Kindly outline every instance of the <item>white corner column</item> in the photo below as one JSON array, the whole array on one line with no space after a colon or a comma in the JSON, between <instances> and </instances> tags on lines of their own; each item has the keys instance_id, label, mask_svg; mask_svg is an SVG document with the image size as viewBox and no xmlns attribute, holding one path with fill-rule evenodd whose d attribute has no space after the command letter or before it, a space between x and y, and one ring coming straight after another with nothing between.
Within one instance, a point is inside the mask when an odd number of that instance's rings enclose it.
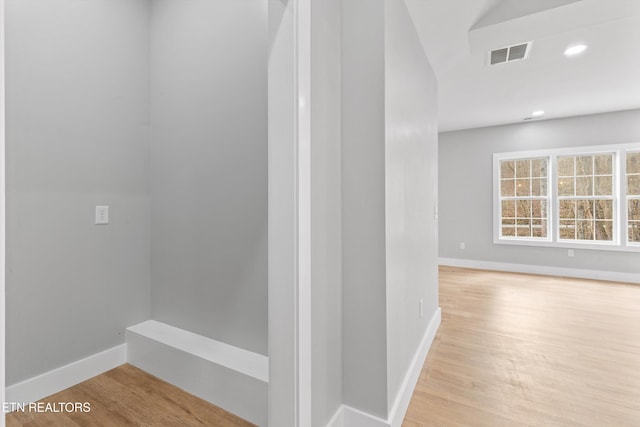
<instances>
[{"instance_id":1,"label":"white corner column","mask_svg":"<svg viewBox=\"0 0 640 427\"><path fill-rule=\"evenodd\" d=\"M311 118L311 0L297 0L293 3L295 7L296 33L297 129L298 165L297 169L298 223L298 278L296 334L297 338L297 427L311 427L312 413L311 385L312 367L311 358L312 348L311 341L312 333L311 280Z\"/></svg>"},{"instance_id":2,"label":"white corner column","mask_svg":"<svg viewBox=\"0 0 640 427\"><path fill-rule=\"evenodd\" d=\"M0 354L2 357L0 364L0 402L5 403L5 312L5 238L6 234L5 229L5 154L5 131L4 76L4 0L0 0ZM4 412L0 412L0 427L5 427L5 419Z\"/></svg>"},{"instance_id":3,"label":"white corner column","mask_svg":"<svg viewBox=\"0 0 640 427\"><path fill-rule=\"evenodd\" d=\"M269 0L269 34L270 38L268 72L268 149L269 199L268 203L269 257L268 263L269 277L269 425L281 427L310 427L311 390L310 235L310 75L310 0Z\"/></svg>"}]
</instances>

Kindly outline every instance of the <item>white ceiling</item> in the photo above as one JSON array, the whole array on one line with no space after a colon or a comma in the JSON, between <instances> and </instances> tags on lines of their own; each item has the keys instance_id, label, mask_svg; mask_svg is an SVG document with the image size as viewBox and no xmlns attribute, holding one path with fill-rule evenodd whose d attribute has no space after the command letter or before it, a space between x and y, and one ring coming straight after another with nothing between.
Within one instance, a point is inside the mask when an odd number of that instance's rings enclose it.
<instances>
[{"instance_id":1,"label":"white ceiling","mask_svg":"<svg viewBox=\"0 0 640 427\"><path fill-rule=\"evenodd\" d=\"M521 122L535 110L545 110L545 115L540 120L612 111L640 108L640 0L406 0L426 52L439 79L439 131L446 131ZM533 40L533 44L528 60L487 66L488 50ZM567 59L563 53L566 48L578 42L588 45L587 51L579 56Z\"/></svg>"}]
</instances>

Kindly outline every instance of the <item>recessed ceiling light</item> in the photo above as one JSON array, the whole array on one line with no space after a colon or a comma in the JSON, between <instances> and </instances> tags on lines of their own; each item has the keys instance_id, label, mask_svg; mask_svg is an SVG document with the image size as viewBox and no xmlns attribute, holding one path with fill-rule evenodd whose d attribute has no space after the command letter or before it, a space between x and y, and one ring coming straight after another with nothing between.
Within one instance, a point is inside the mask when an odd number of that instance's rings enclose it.
<instances>
[{"instance_id":1,"label":"recessed ceiling light","mask_svg":"<svg viewBox=\"0 0 640 427\"><path fill-rule=\"evenodd\" d=\"M546 113L542 110L537 110L539 111L534 111L532 114L533 117L539 117L544 115Z\"/></svg>"},{"instance_id":2,"label":"recessed ceiling light","mask_svg":"<svg viewBox=\"0 0 640 427\"><path fill-rule=\"evenodd\" d=\"M578 55L584 52L587 48L587 46L583 44L578 44L580 45L575 45L570 47L565 50L564 54L569 57Z\"/></svg>"}]
</instances>

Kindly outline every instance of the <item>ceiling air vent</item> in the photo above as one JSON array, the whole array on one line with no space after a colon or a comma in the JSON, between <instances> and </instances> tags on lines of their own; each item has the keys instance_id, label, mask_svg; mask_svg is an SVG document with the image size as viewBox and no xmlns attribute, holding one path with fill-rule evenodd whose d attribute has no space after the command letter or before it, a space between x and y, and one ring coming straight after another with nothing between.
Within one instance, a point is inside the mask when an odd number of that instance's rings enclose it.
<instances>
[{"instance_id":1,"label":"ceiling air vent","mask_svg":"<svg viewBox=\"0 0 640 427\"><path fill-rule=\"evenodd\" d=\"M490 52L490 64L492 65L526 59L528 56L532 43L533 42L527 42L527 43L515 45L513 46L497 49Z\"/></svg>"}]
</instances>

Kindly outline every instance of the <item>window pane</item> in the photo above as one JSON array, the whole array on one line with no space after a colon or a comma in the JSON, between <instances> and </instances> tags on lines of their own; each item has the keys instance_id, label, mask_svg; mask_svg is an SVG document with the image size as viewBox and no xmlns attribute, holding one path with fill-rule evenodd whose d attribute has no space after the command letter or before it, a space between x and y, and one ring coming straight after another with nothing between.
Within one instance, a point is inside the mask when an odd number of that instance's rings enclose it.
<instances>
[{"instance_id":1,"label":"window pane","mask_svg":"<svg viewBox=\"0 0 640 427\"><path fill-rule=\"evenodd\" d=\"M600 219L613 220L613 200L595 200L595 218Z\"/></svg>"},{"instance_id":2,"label":"window pane","mask_svg":"<svg viewBox=\"0 0 640 427\"><path fill-rule=\"evenodd\" d=\"M532 218L546 218L547 216L547 208L546 201L544 200L533 200L532 203Z\"/></svg>"},{"instance_id":3,"label":"window pane","mask_svg":"<svg viewBox=\"0 0 640 427\"><path fill-rule=\"evenodd\" d=\"M515 236L515 227L511 226L512 227L506 226L504 227L502 227L502 236Z\"/></svg>"},{"instance_id":4,"label":"window pane","mask_svg":"<svg viewBox=\"0 0 640 427\"><path fill-rule=\"evenodd\" d=\"M543 238L547 236L547 225L546 220L539 219L537 220L532 220L532 236L534 237L538 237Z\"/></svg>"},{"instance_id":5,"label":"window pane","mask_svg":"<svg viewBox=\"0 0 640 427\"><path fill-rule=\"evenodd\" d=\"M593 179L591 176L586 177L576 177L576 196L589 196L593 195L593 185L592 187Z\"/></svg>"},{"instance_id":6,"label":"window pane","mask_svg":"<svg viewBox=\"0 0 640 427\"><path fill-rule=\"evenodd\" d=\"M627 177L627 194L630 195L640 195L640 175L631 175Z\"/></svg>"},{"instance_id":7,"label":"window pane","mask_svg":"<svg viewBox=\"0 0 640 427\"><path fill-rule=\"evenodd\" d=\"M530 173L530 165L531 161L529 160L517 160L516 163L516 177L519 178L528 178L531 176Z\"/></svg>"},{"instance_id":8,"label":"window pane","mask_svg":"<svg viewBox=\"0 0 640 427\"><path fill-rule=\"evenodd\" d=\"M570 221L562 220L559 225L560 239L566 239L575 240L575 236L576 226L575 221Z\"/></svg>"},{"instance_id":9,"label":"window pane","mask_svg":"<svg viewBox=\"0 0 640 427\"><path fill-rule=\"evenodd\" d=\"M543 179L532 179L531 186L531 192L532 196L546 196L547 194L547 181L544 177Z\"/></svg>"},{"instance_id":10,"label":"window pane","mask_svg":"<svg viewBox=\"0 0 640 427\"><path fill-rule=\"evenodd\" d=\"M633 200L629 200L628 203L628 218L630 221L635 220L640 220L640 200L635 199Z\"/></svg>"},{"instance_id":11,"label":"window pane","mask_svg":"<svg viewBox=\"0 0 640 427\"><path fill-rule=\"evenodd\" d=\"M630 221L628 227L628 236L629 242L638 243L640 243L640 221Z\"/></svg>"},{"instance_id":12,"label":"window pane","mask_svg":"<svg viewBox=\"0 0 640 427\"><path fill-rule=\"evenodd\" d=\"M596 226L595 231L595 236L596 240L601 241L613 241L613 221L596 221L595 226Z\"/></svg>"},{"instance_id":13,"label":"window pane","mask_svg":"<svg viewBox=\"0 0 640 427\"><path fill-rule=\"evenodd\" d=\"M576 158L576 176L593 175L593 156L580 156Z\"/></svg>"},{"instance_id":14,"label":"window pane","mask_svg":"<svg viewBox=\"0 0 640 427\"><path fill-rule=\"evenodd\" d=\"M515 162L513 161L501 161L501 177L502 179L509 178L514 178L515 176Z\"/></svg>"},{"instance_id":15,"label":"window pane","mask_svg":"<svg viewBox=\"0 0 640 427\"><path fill-rule=\"evenodd\" d=\"M626 169L627 173L640 173L640 152L628 152L627 154Z\"/></svg>"},{"instance_id":16,"label":"window pane","mask_svg":"<svg viewBox=\"0 0 640 427\"><path fill-rule=\"evenodd\" d=\"M520 237L531 237L531 228L528 226L518 226L517 229L517 236Z\"/></svg>"},{"instance_id":17,"label":"window pane","mask_svg":"<svg viewBox=\"0 0 640 427\"><path fill-rule=\"evenodd\" d=\"M575 194L574 189L574 178L559 178L558 181L558 194L561 196L572 196Z\"/></svg>"},{"instance_id":18,"label":"window pane","mask_svg":"<svg viewBox=\"0 0 640 427\"><path fill-rule=\"evenodd\" d=\"M507 201L502 201L502 217L505 218L515 218L515 201L511 200Z\"/></svg>"},{"instance_id":19,"label":"window pane","mask_svg":"<svg viewBox=\"0 0 640 427\"><path fill-rule=\"evenodd\" d=\"M516 195L518 196L522 196L526 197L530 196L530 186L531 182L530 179L517 179L516 182Z\"/></svg>"},{"instance_id":20,"label":"window pane","mask_svg":"<svg viewBox=\"0 0 640 427\"><path fill-rule=\"evenodd\" d=\"M590 220L594 218L593 211L593 200L576 200L576 214L577 212L576 218L579 219L590 219Z\"/></svg>"},{"instance_id":21,"label":"window pane","mask_svg":"<svg viewBox=\"0 0 640 427\"><path fill-rule=\"evenodd\" d=\"M559 158L558 193L559 197L558 214L560 223L559 238L567 240L591 240L610 241L614 240L613 236L614 204L614 154L598 154ZM577 200L567 200L562 197L583 196ZM602 197L610 197L610 200L594 200L595 196ZM571 160L574 161L574 176L571 176ZM575 224L571 223L570 219L576 219Z\"/></svg>"},{"instance_id":22,"label":"window pane","mask_svg":"<svg viewBox=\"0 0 640 427\"><path fill-rule=\"evenodd\" d=\"M531 216L531 201L529 200L517 200L517 210L516 210L518 219L519 218L530 218Z\"/></svg>"},{"instance_id":23,"label":"window pane","mask_svg":"<svg viewBox=\"0 0 640 427\"><path fill-rule=\"evenodd\" d=\"M537 160L532 160L531 169L531 176L534 177L547 177L547 159L535 159Z\"/></svg>"},{"instance_id":24,"label":"window pane","mask_svg":"<svg viewBox=\"0 0 640 427\"><path fill-rule=\"evenodd\" d=\"M608 196L613 195L612 176L595 176L594 179L595 191L595 195L606 195Z\"/></svg>"},{"instance_id":25,"label":"window pane","mask_svg":"<svg viewBox=\"0 0 640 427\"><path fill-rule=\"evenodd\" d=\"M549 194L549 158L538 158L530 159L521 158L509 160L501 160L499 164L500 179L499 184L501 218L500 235L506 237L537 238L546 238L548 233L547 215L549 215L547 198Z\"/></svg>"},{"instance_id":26,"label":"window pane","mask_svg":"<svg viewBox=\"0 0 640 427\"><path fill-rule=\"evenodd\" d=\"M594 156L595 170L595 175L603 175L612 174L613 168L613 156L609 154L610 155L600 155Z\"/></svg>"},{"instance_id":27,"label":"window pane","mask_svg":"<svg viewBox=\"0 0 640 427\"><path fill-rule=\"evenodd\" d=\"M574 157L558 157L558 176L563 177L569 177L574 176Z\"/></svg>"},{"instance_id":28,"label":"window pane","mask_svg":"<svg viewBox=\"0 0 640 427\"><path fill-rule=\"evenodd\" d=\"M577 240L593 240L594 238L593 221L588 220L576 221L576 236Z\"/></svg>"},{"instance_id":29,"label":"window pane","mask_svg":"<svg viewBox=\"0 0 640 427\"><path fill-rule=\"evenodd\" d=\"M564 219L575 219L576 216L575 211L576 202L573 200L559 200L559 218Z\"/></svg>"},{"instance_id":30,"label":"window pane","mask_svg":"<svg viewBox=\"0 0 640 427\"><path fill-rule=\"evenodd\" d=\"M508 179L506 180L502 180L501 183L501 196L504 197L514 197L515 195L515 181L512 179Z\"/></svg>"}]
</instances>

